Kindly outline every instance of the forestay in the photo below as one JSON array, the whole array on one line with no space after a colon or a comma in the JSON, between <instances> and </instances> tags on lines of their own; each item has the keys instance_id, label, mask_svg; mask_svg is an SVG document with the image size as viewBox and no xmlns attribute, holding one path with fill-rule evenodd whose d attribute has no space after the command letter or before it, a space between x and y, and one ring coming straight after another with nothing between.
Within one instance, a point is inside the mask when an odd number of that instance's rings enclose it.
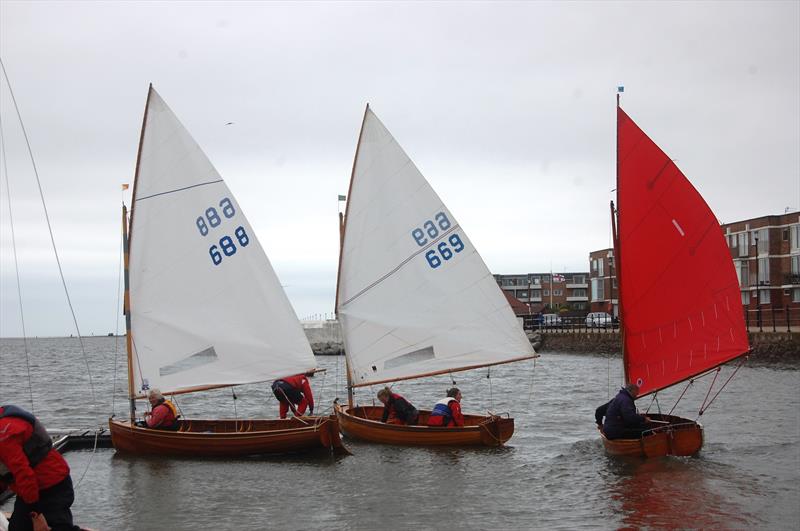
<instances>
[{"instance_id":1,"label":"forestay","mask_svg":"<svg viewBox=\"0 0 800 531\"><path fill-rule=\"evenodd\" d=\"M132 209L129 270L135 392L158 386L164 392L183 391L198 387L239 384L269 380L313 369L316 365L312 352L294 312L258 240L230 190L197 144L156 92L151 87L145 117Z\"/></svg>"},{"instance_id":2,"label":"forestay","mask_svg":"<svg viewBox=\"0 0 800 531\"><path fill-rule=\"evenodd\" d=\"M365 115L350 187L339 276L338 309L353 385L357 386L484 366L533 357L535 353L496 282L460 225L409 158L369 107Z\"/></svg>"},{"instance_id":3,"label":"forestay","mask_svg":"<svg viewBox=\"0 0 800 531\"><path fill-rule=\"evenodd\" d=\"M669 157L638 127L622 109L618 107L618 222L620 295L623 312L625 367L627 381L639 384L641 394L659 390L706 371L739 356L749 349L742 308L739 285L727 243L716 218L702 197Z\"/></svg>"}]
</instances>

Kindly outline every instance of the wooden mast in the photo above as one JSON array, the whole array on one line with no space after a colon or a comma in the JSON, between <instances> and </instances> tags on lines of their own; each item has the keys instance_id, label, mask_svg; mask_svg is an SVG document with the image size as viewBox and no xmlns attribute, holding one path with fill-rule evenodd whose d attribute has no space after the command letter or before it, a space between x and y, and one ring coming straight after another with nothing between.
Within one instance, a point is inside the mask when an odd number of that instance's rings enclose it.
<instances>
[{"instance_id":1,"label":"wooden mast","mask_svg":"<svg viewBox=\"0 0 800 531\"><path fill-rule=\"evenodd\" d=\"M136 195L145 130L148 114L150 98L153 91L152 82L149 86L143 118L137 155L131 204L130 225L127 219L127 210L123 204L124 273L125 292L124 297L124 308L126 319L126 346L128 362L128 381L131 424L135 419L135 404L136 396L133 372L133 345L131 321L131 303L129 289L129 267L130 244L133 234L133 220L135 213Z\"/></svg>"},{"instance_id":2,"label":"wooden mast","mask_svg":"<svg viewBox=\"0 0 800 531\"><path fill-rule=\"evenodd\" d=\"M618 290L618 317L620 324L619 330L623 363L624 382L628 383L628 363L625 345L625 332L624 309L622 292L621 271L621 245L618 232L618 210L615 212L613 200L611 203L612 234L616 275ZM617 209L619 208L619 199L620 195L619 186L619 173L620 155L619 150L620 126L619 121L620 99L619 91L616 95L616 165L615 167L616 179Z\"/></svg>"},{"instance_id":3,"label":"wooden mast","mask_svg":"<svg viewBox=\"0 0 800 531\"><path fill-rule=\"evenodd\" d=\"M344 243L350 202L352 194L353 181L366 119L369 108L369 103L367 103L365 109L360 130L353 162L346 200L346 204L344 216L339 212L340 245L339 262L337 274L337 284L336 289L335 312L337 323L339 320L339 294ZM345 355L347 379L348 403L349 408L353 408L353 385L351 371L346 349L345 350ZM342 337L344 342L344 335Z\"/></svg>"}]
</instances>

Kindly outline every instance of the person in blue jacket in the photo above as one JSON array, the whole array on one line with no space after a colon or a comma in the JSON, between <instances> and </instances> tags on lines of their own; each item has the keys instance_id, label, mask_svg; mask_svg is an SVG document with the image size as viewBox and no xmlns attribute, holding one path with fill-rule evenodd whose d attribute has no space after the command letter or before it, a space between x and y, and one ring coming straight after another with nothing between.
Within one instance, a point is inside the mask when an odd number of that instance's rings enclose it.
<instances>
[{"instance_id":1,"label":"person in blue jacket","mask_svg":"<svg viewBox=\"0 0 800 531\"><path fill-rule=\"evenodd\" d=\"M648 429L650 418L637 412L634 401L638 395L639 387L632 383L621 388L618 394L612 400L596 409L595 417L598 428L602 430L608 439L634 439L641 438L642 432Z\"/></svg>"}]
</instances>

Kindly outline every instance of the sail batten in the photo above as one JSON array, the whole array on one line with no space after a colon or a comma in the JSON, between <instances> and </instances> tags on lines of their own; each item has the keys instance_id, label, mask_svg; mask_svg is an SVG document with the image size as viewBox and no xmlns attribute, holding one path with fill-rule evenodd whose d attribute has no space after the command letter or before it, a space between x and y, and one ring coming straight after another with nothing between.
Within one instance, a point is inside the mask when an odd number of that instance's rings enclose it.
<instances>
[{"instance_id":1,"label":"sail batten","mask_svg":"<svg viewBox=\"0 0 800 531\"><path fill-rule=\"evenodd\" d=\"M617 229L618 271L621 306L623 310L623 349L626 380L640 386L640 395L648 394L694 377L740 356L749 350L738 281L727 244L715 216L702 197L669 157L618 107Z\"/></svg>"},{"instance_id":2,"label":"sail batten","mask_svg":"<svg viewBox=\"0 0 800 531\"><path fill-rule=\"evenodd\" d=\"M337 289L337 311L342 327L351 383L354 387L476 368L531 358L535 353L491 274L458 222L400 146L368 107L362 125L348 196Z\"/></svg>"},{"instance_id":3,"label":"sail batten","mask_svg":"<svg viewBox=\"0 0 800 531\"><path fill-rule=\"evenodd\" d=\"M132 349L132 394L138 395L156 386L166 393L178 393L271 380L315 369L316 362L295 314L253 230L227 185L198 145L154 89L150 87L139 149L133 199L129 263Z\"/></svg>"}]
</instances>

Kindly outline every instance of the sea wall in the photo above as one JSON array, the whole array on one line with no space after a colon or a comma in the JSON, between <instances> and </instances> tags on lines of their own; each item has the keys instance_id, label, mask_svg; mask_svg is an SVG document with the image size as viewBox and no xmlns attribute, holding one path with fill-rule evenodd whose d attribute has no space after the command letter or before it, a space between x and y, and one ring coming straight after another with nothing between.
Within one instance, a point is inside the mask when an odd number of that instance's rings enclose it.
<instances>
[{"instance_id":1,"label":"sea wall","mask_svg":"<svg viewBox=\"0 0 800 531\"><path fill-rule=\"evenodd\" d=\"M561 352L613 355L621 355L619 334L615 331L606 330L588 331L543 330L528 333L528 337L538 352L545 354L549 352ZM750 364L800 363L800 332L750 332L749 338L752 349L750 356ZM303 328L315 354L320 355L340 355L344 353L341 331L338 321L333 320L309 321L303 323Z\"/></svg>"},{"instance_id":2,"label":"sea wall","mask_svg":"<svg viewBox=\"0 0 800 531\"><path fill-rule=\"evenodd\" d=\"M542 353L551 352L564 352L620 355L621 351L618 333L590 332L581 332L571 333L542 331L539 338L541 344L537 350ZM795 363L800 363L800 332L753 332L748 335L752 351L750 355L750 363L754 364Z\"/></svg>"}]
</instances>

